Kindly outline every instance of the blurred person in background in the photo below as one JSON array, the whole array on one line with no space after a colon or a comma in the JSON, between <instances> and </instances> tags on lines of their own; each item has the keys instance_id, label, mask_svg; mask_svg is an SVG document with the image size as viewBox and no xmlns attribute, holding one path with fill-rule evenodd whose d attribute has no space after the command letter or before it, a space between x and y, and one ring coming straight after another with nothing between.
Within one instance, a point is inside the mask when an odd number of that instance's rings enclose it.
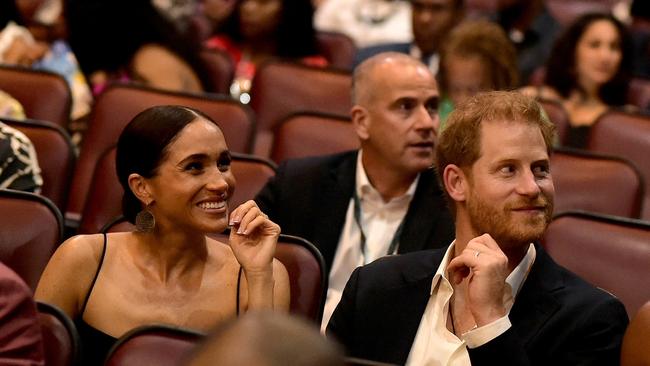
<instances>
[{"instance_id":1,"label":"blurred person in background","mask_svg":"<svg viewBox=\"0 0 650 366\"><path fill-rule=\"evenodd\" d=\"M497 0L499 8L494 20L503 27L510 39L514 44L517 51L520 74L520 83L525 85L535 70L544 65L549 56L553 43L561 30L561 25L552 15L542 0Z\"/></svg>"},{"instance_id":2,"label":"blurred person in background","mask_svg":"<svg viewBox=\"0 0 650 366\"><path fill-rule=\"evenodd\" d=\"M464 0L411 0L411 12L412 42L382 44L360 49L357 54L356 65L376 54L383 52L399 52L408 54L426 64L434 75L438 73L440 59L439 52L452 28L462 21L465 13Z\"/></svg>"},{"instance_id":3,"label":"blurred person in background","mask_svg":"<svg viewBox=\"0 0 650 366\"><path fill-rule=\"evenodd\" d=\"M205 43L206 47L224 50L230 55L236 67L234 81L230 89L231 95L247 104L252 81L257 66L268 59L277 58L296 60L312 66L327 66L327 60L319 54L314 27L312 23L313 13L313 6L309 0L241 0L236 3L234 10L223 26L222 32L208 39Z\"/></svg>"},{"instance_id":4,"label":"blurred person in background","mask_svg":"<svg viewBox=\"0 0 650 366\"><path fill-rule=\"evenodd\" d=\"M175 91L199 92L205 89L203 82L208 79L199 55L199 42L193 42L178 31L174 25L157 11L149 0L66 0L65 13L69 36L69 42L92 86L94 94L98 94L112 81L131 82L139 82L151 87Z\"/></svg>"},{"instance_id":5,"label":"blurred person in background","mask_svg":"<svg viewBox=\"0 0 650 366\"><path fill-rule=\"evenodd\" d=\"M215 329L190 356L187 366L209 366L213 365L226 366L254 365L259 366L344 366L344 362L342 349L334 342L325 338L319 334L318 329L315 325L299 317L292 317L282 313L259 312L246 314L239 318L230 320Z\"/></svg>"},{"instance_id":6,"label":"blurred person in background","mask_svg":"<svg viewBox=\"0 0 650 366\"><path fill-rule=\"evenodd\" d=\"M514 47L501 27L494 23L484 20L478 21L469 21L462 23L451 32L441 52L441 63L438 78L442 96L439 110L442 129L449 113L461 102L479 92L497 90L512 90L518 86L519 73L517 67L517 55Z\"/></svg>"},{"instance_id":7,"label":"blurred person in background","mask_svg":"<svg viewBox=\"0 0 650 366\"><path fill-rule=\"evenodd\" d=\"M610 14L590 13L582 16L569 26L556 41L547 64L544 85L539 87L528 87L521 89L525 94L546 99L558 100L568 112L570 125L564 145L577 148L585 147L590 129L597 118L611 108L625 106L628 86L632 65L630 40L624 25Z\"/></svg>"}]
</instances>

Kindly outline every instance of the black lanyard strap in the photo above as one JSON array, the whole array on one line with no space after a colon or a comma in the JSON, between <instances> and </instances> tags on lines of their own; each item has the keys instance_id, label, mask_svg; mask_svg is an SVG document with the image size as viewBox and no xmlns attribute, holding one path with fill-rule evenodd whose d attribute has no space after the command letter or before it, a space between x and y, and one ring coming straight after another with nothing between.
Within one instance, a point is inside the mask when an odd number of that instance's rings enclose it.
<instances>
[{"instance_id":1,"label":"black lanyard strap","mask_svg":"<svg viewBox=\"0 0 650 366\"><path fill-rule=\"evenodd\" d=\"M354 205L354 218L360 232L360 247L363 258L364 264L367 264L366 259L366 236L362 225L362 221L361 204L355 188L353 195ZM398 226L388 248L386 255L393 254L396 250L399 244L399 239L403 230L404 219L403 218Z\"/></svg>"}]
</instances>

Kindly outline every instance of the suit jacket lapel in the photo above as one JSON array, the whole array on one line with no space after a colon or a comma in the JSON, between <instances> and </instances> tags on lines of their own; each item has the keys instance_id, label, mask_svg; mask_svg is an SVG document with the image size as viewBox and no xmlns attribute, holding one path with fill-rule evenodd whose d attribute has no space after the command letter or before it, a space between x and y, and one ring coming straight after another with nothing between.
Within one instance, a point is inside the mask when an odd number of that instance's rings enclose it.
<instances>
[{"instance_id":1,"label":"suit jacket lapel","mask_svg":"<svg viewBox=\"0 0 650 366\"><path fill-rule=\"evenodd\" d=\"M510 319L514 329L519 336L524 346L527 347L550 317L559 310L560 305L551 293L555 289L563 287L563 282L557 271L553 268L557 266L540 246L536 244L536 260L520 292L517 296L510 314Z\"/></svg>"},{"instance_id":2,"label":"suit jacket lapel","mask_svg":"<svg viewBox=\"0 0 650 366\"><path fill-rule=\"evenodd\" d=\"M345 221L346 212L353 192L355 179L357 154L356 152L350 154L338 164L330 168L324 175L324 180L322 186L322 191L317 199L320 203L313 207L319 207L318 220L313 225L317 225L314 229L314 242L321 251L326 263L328 272L331 267L336 249Z\"/></svg>"},{"instance_id":3,"label":"suit jacket lapel","mask_svg":"<svg viewBox=\"0 0 650 366\"><path fill-rule=\"evenodd\" d=\"M429 301L432 282L433 277L445 253L445 250L438 250L429 254L427 259L431 266L424 268L407 270L403 275L405 285L389 290L386 295L386 301L391 301L381 310L384 314L381 327L384 330L388 329L391 334L381 337L386 344L379 345L375 351L384 355L380 358L400 364L406 363L409 354L420 324L422 316Z\"/></svg>"}]
</instances>

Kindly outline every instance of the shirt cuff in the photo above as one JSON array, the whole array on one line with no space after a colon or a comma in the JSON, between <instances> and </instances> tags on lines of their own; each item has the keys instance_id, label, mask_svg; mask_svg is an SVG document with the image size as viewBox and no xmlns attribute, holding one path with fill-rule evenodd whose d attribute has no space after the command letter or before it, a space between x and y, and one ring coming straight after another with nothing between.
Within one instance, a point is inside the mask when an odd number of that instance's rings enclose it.
<instances>
[{"instance_id":1,"label":"shirt cuff","mask_svg":"<svg viewBox=\"0 0 650 366\"><path fill-rule=\"evenodd\" d=\"M466 343L467 347L471 349L479 347L498 337L510 328L511 323L507 314L505 316L493 322L478 328L473 329L463 334L462 337Z\"/></svg>"}]
</instances>

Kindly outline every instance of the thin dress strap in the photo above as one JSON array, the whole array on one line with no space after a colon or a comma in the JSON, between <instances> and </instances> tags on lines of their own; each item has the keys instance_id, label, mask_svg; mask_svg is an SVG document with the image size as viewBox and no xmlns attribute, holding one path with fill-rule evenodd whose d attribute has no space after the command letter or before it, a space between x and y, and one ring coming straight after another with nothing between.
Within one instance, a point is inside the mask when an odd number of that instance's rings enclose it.
<instances>
[{"instance_id":1,"label":"thin dress strap","mask_svg":"<svg viewBox=\"0 0 650 366\"><path fill-rule=\"evenodd\" d=\"M236 316L239 317L240 311L240 290L241 278L243 267L240 266L238 273L237 287L236 300Z\"/></svg>"},{"instance_id":2,"label":"thin dress strap","mask_svg":"<svg viewBox=\"0 0 650 366\"><path fill-rule=\"evenodd\" d=\"M82 306L80 314L82 318L83 316L87 303L89 299L102 266L105 256L107 244L107 237L106 233L103 233L103 244L102 251L98 267L95 274L90 287L87 293Z\"/></svg>"}]
</instances>

